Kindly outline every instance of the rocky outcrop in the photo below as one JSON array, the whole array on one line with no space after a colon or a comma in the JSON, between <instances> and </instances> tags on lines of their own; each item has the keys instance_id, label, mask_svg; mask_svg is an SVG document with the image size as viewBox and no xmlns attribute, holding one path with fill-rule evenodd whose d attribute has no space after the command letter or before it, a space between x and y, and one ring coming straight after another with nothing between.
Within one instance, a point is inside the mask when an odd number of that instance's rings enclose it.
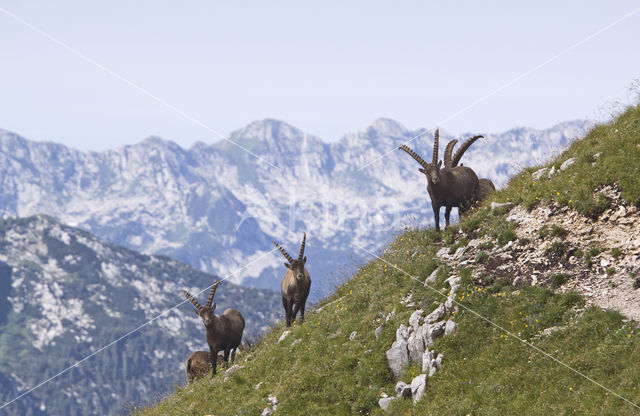
<instances>
[{"instance_id":1,"label":"rocky outcrop","mask_svg":"<svg viewBox=\"0 0 640 416\"><path fill-rule=\"evenodd\" d=\"M438 252L438 259L453 266L462 264L471 269L476 280L483 285L482 276L491 276L496 280L503 280L517 288L527 285L550 285L560 291L575 290L584 296L588 304L594 304L606 309L615 309L633 319L640 320L640 282L635 282L640 275L640 213L637 207L624 201L617 186L609 185L597 190L594 195L608 200L609 206L598 218L590 218L568 208L556 204L540 205L529 211L521 206L515 206L508 213L506 219L516 224L516 239L501 247L487 236L470 240L460 255L450 255L447 247ZM486 261L477 261L479 252L485 252Z\"/></svg>"},{"instance_id":2,"label":"rocky outcrop","mask_svg":"<svg viewBox=\"0 0 640 416\"><path fill-rule=\"evenodd\" d=\"M443 354L436 355L429 348L438 338L453 333L456 328L455 322L448 317L458 308L454 304L455 294L459 286L460 277L452 276L445 281L450 288L447 300L439 305L426 316L422 308L413 312L408 321L408 326L402 323L396 331L396 339L386 353L387 361L392 374L396 379L400 378L411 363L422 365L422 374L415 376L409 385L400 380L396 386L396 397L412 397L415 403L422 398L427 385L427 377L431 377L442 365ZM394 398L382 398L379 403L384 411ZM436 271L425 281L425 285L435 282ZM411 301L404 298L405 302Z\"/></svg>"}]
</instances>

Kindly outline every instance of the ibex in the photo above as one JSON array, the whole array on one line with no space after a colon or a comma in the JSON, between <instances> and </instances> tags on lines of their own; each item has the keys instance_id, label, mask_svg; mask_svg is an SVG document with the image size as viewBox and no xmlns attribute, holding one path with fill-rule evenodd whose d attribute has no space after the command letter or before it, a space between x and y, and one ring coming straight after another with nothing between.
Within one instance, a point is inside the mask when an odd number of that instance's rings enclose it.
<instances>
[{"instance_id":1,"label":"ibex","mask_svg":"<svg viewBox=\"0 0 640 416\"><path fill-rule=\"evenodd\" d=\"M285 312L286 326L290 327L296 316L300 310L300 323L304 322L304 314L306 301L310 291L311 280L308 272L305 267L307 259L304 254L306 239L306 232L303 237L298 259L293 259L278 243L273 242L276 247L280 250L289 263L283 263L288 269L283 278L281 284L282 301Z\"/></svg>"},{"instance_id":2,"label":"ibex","mask_svg":"<svg viewBox=\"0 0 640 416\"><path fill-rule=\"evenodd\" d=\"M442 161L438 161L439 130L436 130L434 140L434 146L431 164L427 163L417 154L411 149L405 145L401 145L400 148L411 156L423 167L418 170L427 176L428 188L428 192L430 196L434 215L436 231L440 231L439 222L439 214L441 206L446 206L445 215L446 227L449 227L451 208L456 207L466 209L476 200L476 194L479 182L477 176L473 170L467 167L462 166L458 167L445 167L441 169Z\"/></svg>"},{"instance_id":3,"label":"ibex","mask_svg":"<svg viewBox=\"0 0 640 416\"><path fill-rule=\"evenodd\" d=\"M465 151L477 140L484 136L475 136L466 140L460 148L458 149L453 157L451 155L454 147L458 140L453 140L448 143L445 150L444 161L444 166L450 168L456 167ZM476 198L471 205L463 207L459 207L460 214L462 215L474 205L478 205L496 190L495 186L491 180L484 178L480 178L477 191L476 192Z\"/></svg>"},{"instance_id":4,"label":"ibex","mask_svg":"<svg viewBox=\"0 0 640 416\"><path fill-rule=\"evenodd\" d=\"M206 351L196 351L189 355L185 363L185 369L188 383L191 383L197 379L207 374L211 369L211 365L210 352Z\"/></svg>"},{"instance_id":5,"label":"ibex","mask_svg":"<svg viewBox=\"0 0 640 416\"><path fill-rule=\"evenodd\" d=\"M212 378L216 373L218 351L224 351L224 361L227 365L230 352L231 354L231 361L234 362L236 351L241 342L243 331L245 326L245 322L243 316L238 310L231 308L226 309L222 315L216 316L214 312L216 308L216 304L211 305L219 282L221 281L217 280L213 285L207 302L204 307L199 304L196 299L185 290L183 292L187 298L196 308L195 312L201 317L206 331L206 337L210 350L210 359L212 370Z\"/></svg>"},{"instance_id":6,"label":"ibex","mask_svg":"<svg viewBox=\"0 0 640 416\"><path fill-rule=\"evenodd\" d=\"M185 369L188 383L191 383L197 379L207 374L211 369L210 351L197 351L190 354L185 362ZM218 353L217 360L218 364L224 364L224 358ZM240 354L244 349L241 343L237 350L236 355Z\"/></svg>"}]
</instances>

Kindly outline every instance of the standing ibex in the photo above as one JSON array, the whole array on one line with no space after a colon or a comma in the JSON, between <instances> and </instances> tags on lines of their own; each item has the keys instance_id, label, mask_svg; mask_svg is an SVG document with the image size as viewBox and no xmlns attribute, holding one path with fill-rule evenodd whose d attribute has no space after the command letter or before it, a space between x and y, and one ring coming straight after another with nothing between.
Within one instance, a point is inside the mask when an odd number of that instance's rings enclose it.
<instances>
[{"instance_id":1,"label":"standing ibex","mask_svg":"<svg viewBox=\"0 0 640 416\"><path fill-rule=\"evenodd\" d=\"M477 140L484 136L473 136L465 141L462 146L458 149L453 157L451 155L454 147L458 140L453 140L448 143L445 150L444 161L444 166L450 168L456 167L465 151ZM478 205L496 190L495 186L491 180L484 178L480 178L477 191L476 192L476 198L471 205L463 207L459 207L460 214L463 215L473 205Z\"/></svg>"},{"instance_id":2,"label":"standing ibex","mask_svg":"<svg viewBox=\"0 0 640 416\"><path fill-rule=\"evenodd\" d=\"M231 351L231 361L234 362L236 351L241 342L243 331L245 326L245 322L243 316L238 310L230 308L226 309L222 315L216 316L214 312L216 308L216 304L211 305L219 282L221 281L217 280L213 285L207 302L204 307L199 304L196 299L185 290L183 292L187 298L196 308L195 312L201 317L206 331L206 337L210 350L210 359L212 370L212 378L216 373L218 351L224 351L224 362L228 363L229 354Z\"/></svg>"},{"instance_id":3,"label":"standing ibex","mask_svg":"<svg viewBox=\"0 0 640 416\"><path fill-rule=\"evenodd\" d=\"M285 310L286 326L289 327L295 319L299 310L301 312L300 323L304 322L304 314L306 301L310 291L311 280L308 272L305 267L307 258L304 254L306 238L306 232L303 237L298 259L293 259L278 243L273 242L289 262L284 264L288 269L283 278L281 284L282 303Z\"/></svg>"},{"instance_id":4,"label":"standing ibex","mask_svg":"<svg viewBox=\"0 0 640 416\"><path fill-rule=\"evenodd\" d=\"M400 148L411 156L423 167L418 170L427 176L428 186L428 192L430 196L435 220L435 229L440 232L439 221L439 211L442 206L445 206L445 215L446 227L449 226L451 209L454 207L463 208L469 207L476 199L476 194L479 182L477 176L473 170L467 167L462 166L458 167L445 167L440 169L442 161L438 162L438 153L439 131L436 130L434 138L434 147L431 163L426 163L423 159L407 146L401 144Z\"/></svg>"}]
</instances>

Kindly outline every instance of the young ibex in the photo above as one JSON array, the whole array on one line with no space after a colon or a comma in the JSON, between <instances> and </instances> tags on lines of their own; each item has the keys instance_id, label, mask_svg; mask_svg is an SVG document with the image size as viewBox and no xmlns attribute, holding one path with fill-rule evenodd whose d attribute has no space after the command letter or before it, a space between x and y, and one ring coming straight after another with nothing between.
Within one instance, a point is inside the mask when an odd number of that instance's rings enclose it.
<instances>
[{"instance_id":1,"label":"young ibex","mask_svg":"<svg viewBox=\"0 0 640 416\"><path fill-rule=\"evenodd\" d=\"M207 374L212 368L211 366L210 351L197 351L190 354L185 362L185 369L188 383L191 383L197 379ZM224 358L218 353L217 360L217 364L224 364ZM244 351L242 344L237 348L236 356Z\"/></svg>"},{"instance_id":2,"label":"young ibex","mask_svg":"<svg viewBox=\"0 0 640 416\"><path fill-rule=\"evenodd\" d=\"M207 302L204 307L199 304L196 299L185 290L183 292L187 298L196 308L195 312L201 317L206 331L206 337L210 350L210 359L212 370L212 378L216 373L218 351L224 351L224 361L227 365L230 351L231 353L231 361L234 362L236 351L241 342L243 331L245 326L245 322L243 316L238 310L231 308L226 309L222 315L216 316L214 312L216 308L216 304L212 304L216 289L220 282L218 279L213 285Z\"/></svg>"},{"instance_id":3,"label":"young ibex","mask_svg":"<svg viewBox=\"0 0 640 416\"><path fill-rule=\"evenodd\" d=\"M446 227L448 227L450 222L450 212L453 207L462 207L463 210L471 205L476 199L476 194L479 182L477 176L473 170L467 167L462 166L458 167L445 167L441 169L442 161L438 161L438 153L439 131L436 129L434 140L434 147L431 163L426 163L423 159L407 146L401 144L400 148L411 156L423 167L418 170L427 176L428 186L428 192L430 196L434 215L436 231L440 231L439 222L439 214L441 206L445 206L445 215Z\"/></svg>"},{"instance_id":4,"label":"young ibex","mask_svg":"<svg viewBox=\"0 0 640 416\"><path fill-rule=\"evenodd\" d=\"M453 140L448 143L445 150L444 161L444 166L447 167L452 168L456 167L465 151L477 140L484 136L475 136L466 140L460 148L456 152L454 156L451 155L454 147L458 140ZM491 180L485 178L481 178L480 177L475 199L470 206L459 207L460 214L462 215L473 206L477 206L496 190L495 186Z\"/></svg>"},{"instance_id":5,"label":"young ibex","mask_svg":"<svg viewBox=\"0 0 640 416\"><path fill-rule=\"evenodd\" d=\"M210 352L206 351L196 351L189 355L185 363L185 367L187 379L188 383L191 383L197 379L207 374L211 369L211 365Z\"/></svg>"},{"instance_id":6,"label":"young ibex","mask_svg":"<svg viewBox=\"0 0 640 416\"><path fill-rule=\"evenodd\" d=\"M286 326L290 327L296 316L300 310L300 323L304 322L304 314L306 301L310 291L311 280L308 272L305 267L307 259L304 255L306 236L306 232L303 237L298 259L293 259L278 243L273 242L289 262L284 264L288 269L283 278L281 284L282 303L285 310Z\"/></svg>"}]
</instances>

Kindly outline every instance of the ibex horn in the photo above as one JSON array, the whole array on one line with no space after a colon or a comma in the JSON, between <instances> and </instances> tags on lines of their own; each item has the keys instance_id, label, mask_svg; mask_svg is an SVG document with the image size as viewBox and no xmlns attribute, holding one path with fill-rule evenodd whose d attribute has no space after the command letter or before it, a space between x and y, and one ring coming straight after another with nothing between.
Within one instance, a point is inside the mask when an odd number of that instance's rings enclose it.
<instances>
[{"instance_id":1,"label":"ibex horn","mask_svg":"<svg viewBox=\"0 0 640 416\"><path fill-rule=\"evenodd\" d=\"M191 295L185 290L183 290L183 292L186 297L196 308L199 312L202 308L202 307L195 298Z\"/></svg>"},{"instance_id":2,"label":"ibex horn","mask_svg":"<svg viewBox=\"0 0 640 416\"><path fill-rule=\"evenodd\" d=\"M278 243L274 241L273 243L280 251L283 255L289 262L291 264L294 260L286 251L285 249L281 247Z\"/></svg>"},{"instance_id":3,"label":"ibex horn","mask_svg":"<svg viewBox=\"0 0 640 416\"><path fill-rule=\"evenodd\" d=\"M213 285L211 289L209 297L207 301L206 307L210 308L215 294L217 288L220 283L220 280L216 280Z\"/></svg>"},{"instance_id":4,"label":"ibex horn","mask_svg":"<svg viewBox=\"0 0 640 416\"><path fill-rule=\"evenodd\" d=\"M402 145L398 147L407 153L415 159L424 169L428 169L428 163L425 161L416 153L411 149L405 145Z\"/></svg>"},{"instance_id":5,"label":"ibex horn","mask_svg":"<svg viewBox=\"0 0 640 416\"><path fill-rule=\"evenodd\" d=\"M299 261L302 261L304 253L306 240L306 231L303 235L303 238L298 258Z\"/></svg>"},{"instance_id":6,"label":"ibex horn","mask_svg":"<svg viewBox=\"0 0 640 416\"><path fill-rule=\"evenodd\" d=\"M438 155L439 135L439 131L437 128L434 135L434 145L432 159L432 164L435 165L438 163Z\"/></svg>"},{"instance_id":7,"label":"ibex horn","mask_svg":"<svg viewBox=\"0 0 640 416\"><path fill-rule=\"evenodd\" d=\"M474 142L480 138L484 137L480 135L469 138L462 145L456 152L454 156L453 155L452 166L450 167L456 167L459 162L461 158L465 152Z\"/></svg>"},{"instance_id":8,"label":"ibex horn","mask_svg":"<svg viewBox=\"0 0 640 416\"><path fill-rule=\"evenodd\" d=\"M455 145L455 144L459 141L454 139L448 143L445 150L444 159L444 166L449 168L453 166L451 166L452 161L452 157L451 157L453 149Z\"/></svg>"}]
</instances>

